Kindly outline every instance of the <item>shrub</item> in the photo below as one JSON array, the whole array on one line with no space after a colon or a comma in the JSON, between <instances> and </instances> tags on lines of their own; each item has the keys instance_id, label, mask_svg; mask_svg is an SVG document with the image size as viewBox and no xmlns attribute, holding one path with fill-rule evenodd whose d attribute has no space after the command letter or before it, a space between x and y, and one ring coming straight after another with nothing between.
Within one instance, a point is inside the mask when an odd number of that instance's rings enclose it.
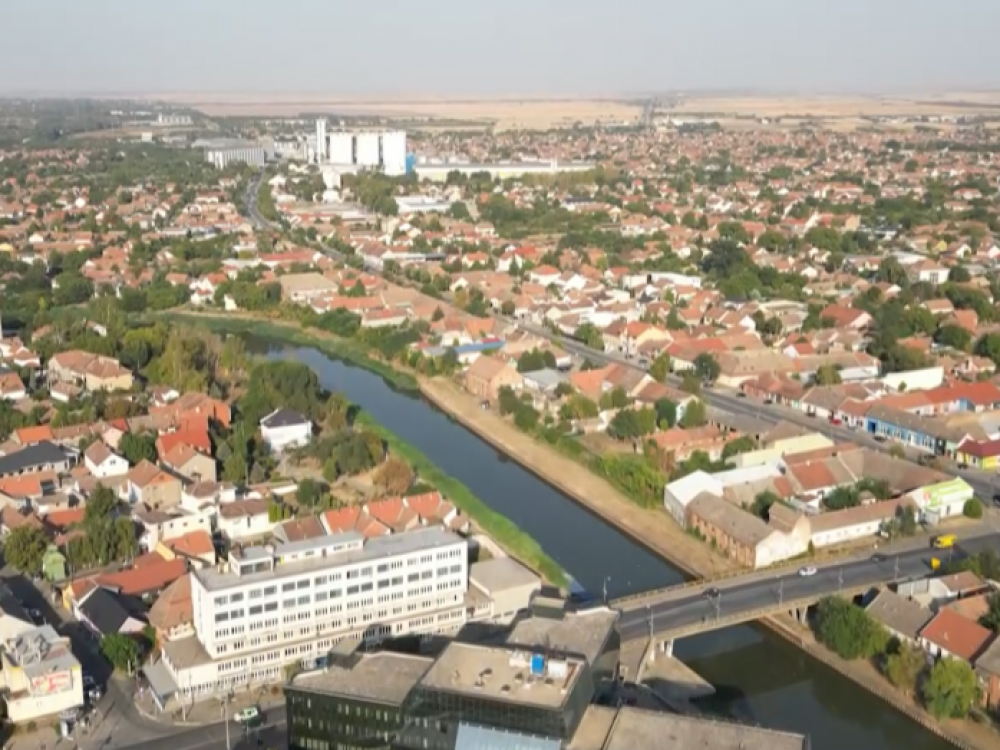
<instances>
[{"instance_id":1,"label":"shrub","mask_svg":"<svg viewBox=\"0 0 1000 750\"><path fill-rule=\"evenodd\" d=\"M972 497L966 502L963 509L963 513L967 518L974 519L981 519L984 511L982 502L976 498Z\"/></svg>"}]
</instances>

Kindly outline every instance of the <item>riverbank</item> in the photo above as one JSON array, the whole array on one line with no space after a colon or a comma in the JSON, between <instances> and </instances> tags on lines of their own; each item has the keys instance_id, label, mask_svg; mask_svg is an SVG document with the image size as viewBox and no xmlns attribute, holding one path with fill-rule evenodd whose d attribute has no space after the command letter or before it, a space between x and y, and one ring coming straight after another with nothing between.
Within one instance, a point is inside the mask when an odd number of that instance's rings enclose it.
<instances>
[{"instance_id":1,"label":"riverbank","mask_svg":"<svg viewBox=\"0 0 1000 750\"><path fill-rule=\"evenodd\" d=\"M410 373L372 357L368 348L361 343L313 329L303 329L297 322L278 318L273 319L242 313L212 313L175 310L156 314L161 318L174 322L183 321L194 322L215 334L250 335L276 339L290 344L315 348L324 353L377 374L392 386L400 390L416 392L419 388L416 378Z\"/></svg>"},{"instance_id":2,"label":"riverbank","mask_svg":"<svg viewBox=\"0 0 1000 750\"><path fill-rule=\"evenodd\" d=\"M719 576L738 570L735 565L713 553L701 542L687 535L666 513L641 508L605 481L550 446L524 433L493 412L481 409L477 401L451 381L440 379L419 379L420 390L429 401L475 434L633 539L693 577L704 578ZM911 698L898 691L868 663L843 660L815 641L810 631L804 629L789 616L779 616L760 621L763 625L862 687L878 696L928 730L964 750L994 750L998 745L998 735L988 727L969 721L938 722Z\"/></svg>"},{"instance_id":3,"label":"riverbank","mask_svg":"<svg viewBox=\"0 0 1000 750\"><path fill-rule=\"evenodd\" d=\"M566 573L542 548L537 541L504 516L492 510L463 483L440 469L418 449L381 425L363 410L357 417L358 423L380 436L391 452L405 460L415 471L421 480L439 490L458 508L469 517L476 527L491 538L510 556L540 575L547 583L565 590L569 587ZM191 312L173 312L161 316L173 320L190 320L213 332L269 338L293 345L313 348L379 375L390 385L405 391L417 391L418 381L410 374L398 371L358 350L358 345L321 331L304 331L293 322L280 320L270 321L251 316L216 316Z\"/></svg>"}]
</instances>

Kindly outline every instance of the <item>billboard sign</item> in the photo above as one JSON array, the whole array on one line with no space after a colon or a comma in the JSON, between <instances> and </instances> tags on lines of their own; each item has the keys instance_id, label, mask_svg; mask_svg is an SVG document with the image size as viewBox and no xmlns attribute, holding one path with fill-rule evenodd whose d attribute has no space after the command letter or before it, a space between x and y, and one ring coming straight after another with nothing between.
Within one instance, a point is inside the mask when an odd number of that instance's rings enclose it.
<instances>
[{"instance_id":1,"label":"billboard sign","mask_svg":"<svg viewBox=\"0 0 1000 750\"><path fill-rule=\"evenodd\" d=\"M962 478L955 478L946 482L927 486L914 493L914 498L923 509L935 509L964 502L973 497L973 490Z\"/></svg>"},{"instance_id":2,"label":"billboard sign","mask_svg":"<svg viewBox=\"0 0 1000 750\"><path fill-rule=\"evenodd\" d=\"M64 692L70 689L73 683L72 672L68 670L63 671L54 672L43 675L32 677L30 681L30 691L33 696L40 696L51 695Z\"/></svg>"}]
</instances>

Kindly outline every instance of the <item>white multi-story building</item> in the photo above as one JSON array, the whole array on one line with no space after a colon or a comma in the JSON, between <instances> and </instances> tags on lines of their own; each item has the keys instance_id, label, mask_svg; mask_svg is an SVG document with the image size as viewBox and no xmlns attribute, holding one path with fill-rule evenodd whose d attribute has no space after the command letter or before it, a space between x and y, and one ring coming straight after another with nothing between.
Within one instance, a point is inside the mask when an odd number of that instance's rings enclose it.
<instances>
[{"instance_id":1,"label":"white multi-story building","mask_svg":"<svg viewBox=\"0 0 1000 750\"><path fill-rule=\"evenodd\" d=\"M311 667L347 636L369 643L413 633L455 632L467 619L468 548L466 539L439 527L429 527L367 540L356 531L290 543L233 549L226 564L191 572L191 596L195 636L164 643L162 662L146 670L157 695L172 692L186 698L203 698L280 679L286 665L301 664ZM164 686L164 668L172 685Z\"/></svg>"},{"instance_id":2,"label":"white multi-story building","mask_svg":"<svg viewBox=\"0 0 1000 750\"><path fill-rule=\"evenodd\" d=\"M405 131L338 131L328 134L320 134L317 124L317 141L322 137L328 154L328 162L332 165L354 169L381 169L386 175L397 176L405 174L407 169L407 140Z\"/></svg>"},{"instance_id":3,"label":"white multi-story building","mask_svg":"<svg viewBox=\"0 0 1000 750\"><path fill-rule=\"evenodd\" d=\"M266 153L264 147L257 144L247 143L247 144L210 147L205 150L205 159L217 168L222 169L233 163L244 163L254 166L263 166L266 160Z\"/></svg>"}]
</instances>

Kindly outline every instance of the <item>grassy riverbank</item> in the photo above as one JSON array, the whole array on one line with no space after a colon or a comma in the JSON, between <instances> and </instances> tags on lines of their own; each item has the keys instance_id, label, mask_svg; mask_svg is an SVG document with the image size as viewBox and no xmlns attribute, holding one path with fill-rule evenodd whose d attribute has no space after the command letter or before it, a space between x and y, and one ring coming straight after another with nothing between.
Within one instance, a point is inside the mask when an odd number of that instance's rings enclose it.
<instances>
[{"instance_id":1,"label":"grassy riverbank","mask_svg":"<svg viewBox=\"0 0 1000 750\"><path fill-rule=\"evenodd\" d=\"M548 556L537 542L506 517L494 511L481 500L463 483L443 471L433 463L418 449L379 424L367 413L362 412L358 417L358 422L377 434L385 441L392 453L402 458L417 472L420 479L438 489L464 513L470 517L480 529L497 542L509 554L537 572L548 582L563 588L567 586L566 574L558 564Z\"/></svg>"},{"instance_id":2,"label":"grassy riverbank","mask_svg":"<svg viewBox=\"0 0 1000 750\"><path fill-rule=\"evenodd\" d=\"M565 572L541 547L535 540L507 518L491 509L462 482L443 471L414 446L403 440L362 411L357 422L379 435L387 444L391 452L406 461L418 474L421 480L439 490L510 555L535 571L549 583L564 588L568 585ZM373 372L398 389L415 391L420 388L415 378L367 355L360 344L321 332L304 331L292 322L263 320L256 318L174 312L162 316L175 321L182 320L190 321L215 333L247 334L304 347L310 347Z\"/></svg>"}]
</instances>

